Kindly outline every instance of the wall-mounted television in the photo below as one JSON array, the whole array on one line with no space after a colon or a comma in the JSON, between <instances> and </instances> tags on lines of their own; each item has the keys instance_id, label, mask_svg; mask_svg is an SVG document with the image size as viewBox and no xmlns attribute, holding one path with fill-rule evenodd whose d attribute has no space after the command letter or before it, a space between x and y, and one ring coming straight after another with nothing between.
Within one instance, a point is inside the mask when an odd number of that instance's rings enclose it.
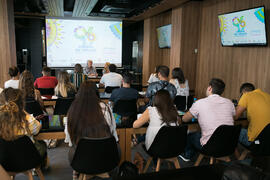
<instances>
[{"instance_id":1,"label":"wall-mounted television","mask_svg":"<svg viewBox=\"0 0 270 180\"><path fill-rule=\"evenodd\" d=\"M157 27L157 33L159 48L170 48L171 46L171 24L168 25L159 27L158 29Z\"/></svg>"},{"instance_id":2,"label":"wall-mounted television","mask_svg":"<svg viewBox=\"0 0 270 180\"><path fill-rule=\"evenodd\" d=\"M240 11L218 15L220 31L221 42L222 46L266 46L267 44L266 30L265 21L265 10L264 6L259 7Z\"/></svg>"}]
</instances>

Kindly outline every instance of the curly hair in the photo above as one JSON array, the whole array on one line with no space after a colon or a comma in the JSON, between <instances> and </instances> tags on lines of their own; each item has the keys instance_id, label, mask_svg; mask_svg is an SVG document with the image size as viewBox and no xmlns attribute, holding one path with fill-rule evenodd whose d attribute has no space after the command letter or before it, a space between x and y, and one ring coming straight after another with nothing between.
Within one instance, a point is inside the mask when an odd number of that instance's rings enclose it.
<instances>
[{"instance_id":1,"label":"curly hair","mask_svg":"<svg viewBox=\"0 0 270 180\"><path fill-rule=\"evenodd\" d=\"M0 138L4 139L5 140L13 140L17 138L18 133L27 131L25 133L30 134L29 126L27 121L26 118L26 114L24 111L24 103L22 95L22 91L18 89L8 88L4 89L0 95Z\"/></svg>"}]
</instances>

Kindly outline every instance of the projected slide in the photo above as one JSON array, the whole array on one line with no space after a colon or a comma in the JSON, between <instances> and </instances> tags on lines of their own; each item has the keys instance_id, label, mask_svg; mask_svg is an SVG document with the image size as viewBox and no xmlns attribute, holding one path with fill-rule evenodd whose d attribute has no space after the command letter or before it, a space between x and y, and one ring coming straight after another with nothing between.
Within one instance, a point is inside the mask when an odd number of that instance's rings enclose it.
<instances>
[{"instance_id":1,"label":"projected slide","mask_svg":"<svg viewBox=\"0 0 270 180\"><path fill-rule=\"evenodd\" d=\"M114 63L118 66L122 66L122 22L118 21L110 21L76 20L52 19L47 18L46 21L46 33L47 55L47 63L49 67L74 67L75 63L79 63L86 67L86 61L89 59L93 60L94 66L99 67L103 67L106 62Z\"/></svg>"},{"instance_id":2,"label":"projected slide","mask_svg":"<svg viewBox=\"0 0 270 180\"><path fill-rule=\"evenodd\" d=\"M261 45L266 44L265 18L264 17L264 9L265 8L261 7L259 8L251 9L228 14L221 15L217 18L219 18L220 33L222 44L226 46L237 45L243 45L256 44Z\"/></svg>"}]
</instances>

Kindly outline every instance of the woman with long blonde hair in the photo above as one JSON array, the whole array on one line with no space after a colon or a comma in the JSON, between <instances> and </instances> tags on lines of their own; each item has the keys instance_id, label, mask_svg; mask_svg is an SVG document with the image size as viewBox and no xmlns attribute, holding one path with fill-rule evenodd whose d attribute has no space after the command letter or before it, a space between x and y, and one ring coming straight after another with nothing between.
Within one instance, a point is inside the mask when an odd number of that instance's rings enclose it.
<instances>
[{"instance_id":1,"label":"woman with long blonde hair","mask_svg":"<svg viewBox=\"0 0 270 180\"><path fill-rule=\"evenodd\" d=\"M70 78L68 73L64 71L62 72L60 72L58 76L58 85L56 86L55 91L56 96L61 97L65 97L63 98L70 97L74 97L76 93L76 91L74 85L70 82Z\"/></svg>"}]
</instances>

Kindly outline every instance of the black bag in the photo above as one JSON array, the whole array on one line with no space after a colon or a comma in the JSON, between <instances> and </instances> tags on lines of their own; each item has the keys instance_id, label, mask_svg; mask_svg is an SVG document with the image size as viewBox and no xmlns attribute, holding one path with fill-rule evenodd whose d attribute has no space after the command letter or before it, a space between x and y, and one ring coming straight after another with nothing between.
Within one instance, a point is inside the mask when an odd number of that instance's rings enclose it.
<instances>
[{"instance_id":1,"label":"black bag","mask_svg":"<svg viewBox=\"0 0 270 180\"><path fill-rule=\"evenodd\" d=\"M222 180L270 180L270 176L268 176L259 170L253 167L239 163L232 163L232 164L227 166L224 170L222 178Z\"/></svg>"},{"instance_id":2,"label":"black bag","mask_svg":"<svg viewBox=\"0 0 270 180\"><path fill-rule=\"evenodd\" d=\"M138 168L132 163L128 161L124 161L120 166L119 168L118 175L118 176L123 177L130 176L134 176L139 174L138 172Z\"/></svg>"}]
</instances>

